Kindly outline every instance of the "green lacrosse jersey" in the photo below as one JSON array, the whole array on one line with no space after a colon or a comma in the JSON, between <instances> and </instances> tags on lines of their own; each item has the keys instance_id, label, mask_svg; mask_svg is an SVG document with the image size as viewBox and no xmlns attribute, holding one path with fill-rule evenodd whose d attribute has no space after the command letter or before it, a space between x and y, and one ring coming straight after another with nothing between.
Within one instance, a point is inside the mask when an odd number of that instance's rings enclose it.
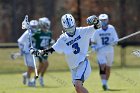
<instances>
[{"instance_id":1,"label":"green lacrosse jersey","mask_svg":"<svg viewBox=\"0 0 140 93\"><path fill-rule=\"evenodd\" d=\"M36 33L32 36L34 40L33 40L35 44L36 45L34 45L36 49L41 49L48 48L50 45L51 40L52 36L52 35L51 31L45 31L47 32L39 30L36 32L34 32Z\"/></svg>"}]
</instances>

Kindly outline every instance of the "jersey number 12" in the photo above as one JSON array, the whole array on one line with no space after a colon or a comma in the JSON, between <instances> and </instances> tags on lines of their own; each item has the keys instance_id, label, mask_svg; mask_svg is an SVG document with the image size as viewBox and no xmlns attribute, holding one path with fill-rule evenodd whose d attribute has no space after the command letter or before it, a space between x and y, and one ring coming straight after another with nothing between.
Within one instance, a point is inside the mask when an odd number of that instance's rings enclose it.
<instances>
[{"instance_id":1,"label":"jersey number 12","mask_svg":"<svg viewBox=\"0 0 140 93\"><path fill-rule=\"evenodd\" d=\"M103 46L104 45L108 45L109 43L109 37L101 37L102 41Z\"/></svg>"}]
</instances>

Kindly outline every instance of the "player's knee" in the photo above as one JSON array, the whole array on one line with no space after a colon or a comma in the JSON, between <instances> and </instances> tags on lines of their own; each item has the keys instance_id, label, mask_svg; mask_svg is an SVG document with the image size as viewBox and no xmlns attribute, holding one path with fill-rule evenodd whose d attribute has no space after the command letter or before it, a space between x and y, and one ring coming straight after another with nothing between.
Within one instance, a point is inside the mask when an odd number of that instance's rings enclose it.
<instances>
[{"instance_id":1,"label":"player's knee","mask_svg":"<svg viewBox=\"0 0 140 93\"><path fill-rule=\"evenodd\" d=\"M106 67L104 67L100 66L100 74L106 74Z\"/></svg>"},{"instance_id":2,"label":"player's knee","mask_svg":"<svg viewBox=\"0 0 140 93\"><path fill-rule=\"evenodd\" d=\"M75 84L75 87L76 91L81 91L82 87L81 85Z\"/></svg>"},{"instance_id":3,"label":"player's knee","mask_svg":"<svg viewBox=\"0 0 140 93\"><path fill-rule=\"evenodd\" d=\"M75 87L76 91L80 91L82 88L82 83L80 82L75 82Z\"/></svg>"}]
</instances>

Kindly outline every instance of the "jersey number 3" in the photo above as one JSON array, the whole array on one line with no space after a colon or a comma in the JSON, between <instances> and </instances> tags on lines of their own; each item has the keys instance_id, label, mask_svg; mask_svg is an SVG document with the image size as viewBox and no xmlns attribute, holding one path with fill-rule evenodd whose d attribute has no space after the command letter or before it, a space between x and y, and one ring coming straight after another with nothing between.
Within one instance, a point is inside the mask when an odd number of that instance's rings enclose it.
<instances>
[{"instance_id":1,"label":"jersey number 3","mask_svg":"<svg viewBox=\"0 0 140 93\"><path fill-rule=\"evenodd\" d=\"M103 46L104 45L108 45L109 43L109 37L101 37L102 41Z\"/></svg>"},{"instance_id":2,"label":"jersey number 3","mask_svg":"<svg viewBox=\"0 0 140 93\"><path fill-rule=\"evenodd\" d=\"M80 46L79 48L78 43L74 43L72 46L73 50L74 49L73 53L76 54L78 54L80 51Z\"/></svg>"}]
</instances>

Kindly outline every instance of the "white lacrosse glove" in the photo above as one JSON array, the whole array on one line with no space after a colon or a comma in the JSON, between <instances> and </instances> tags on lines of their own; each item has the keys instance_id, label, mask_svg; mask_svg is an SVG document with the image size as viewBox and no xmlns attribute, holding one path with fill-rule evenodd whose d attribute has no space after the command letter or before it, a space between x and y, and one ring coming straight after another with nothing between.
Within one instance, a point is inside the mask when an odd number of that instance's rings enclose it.
<instances>
[{"instance_id":1,"label":"white lacrosse glove","mask_svg":"<svg viewBox=\"0 0 140 93\"><path fill-rule=\"evenodd\" d=\"M91 44L92 52L98 52L99 48L97 45L93 44L92 46Z\"/></svg>"},{"instance_id":2,"label":"white lacrosse glove","mask_svg":"<svg viewBox=\"0 0 140 93\"><path fill-rule=\"evenodd\" d=\"M87 23L87 24L92 25L94 25L94 28L97 29L101 27L100 22L97 16L96 18L96 15L93 15L91 16L90 16L86 19Z\"/></svg>"}]
</instances>

